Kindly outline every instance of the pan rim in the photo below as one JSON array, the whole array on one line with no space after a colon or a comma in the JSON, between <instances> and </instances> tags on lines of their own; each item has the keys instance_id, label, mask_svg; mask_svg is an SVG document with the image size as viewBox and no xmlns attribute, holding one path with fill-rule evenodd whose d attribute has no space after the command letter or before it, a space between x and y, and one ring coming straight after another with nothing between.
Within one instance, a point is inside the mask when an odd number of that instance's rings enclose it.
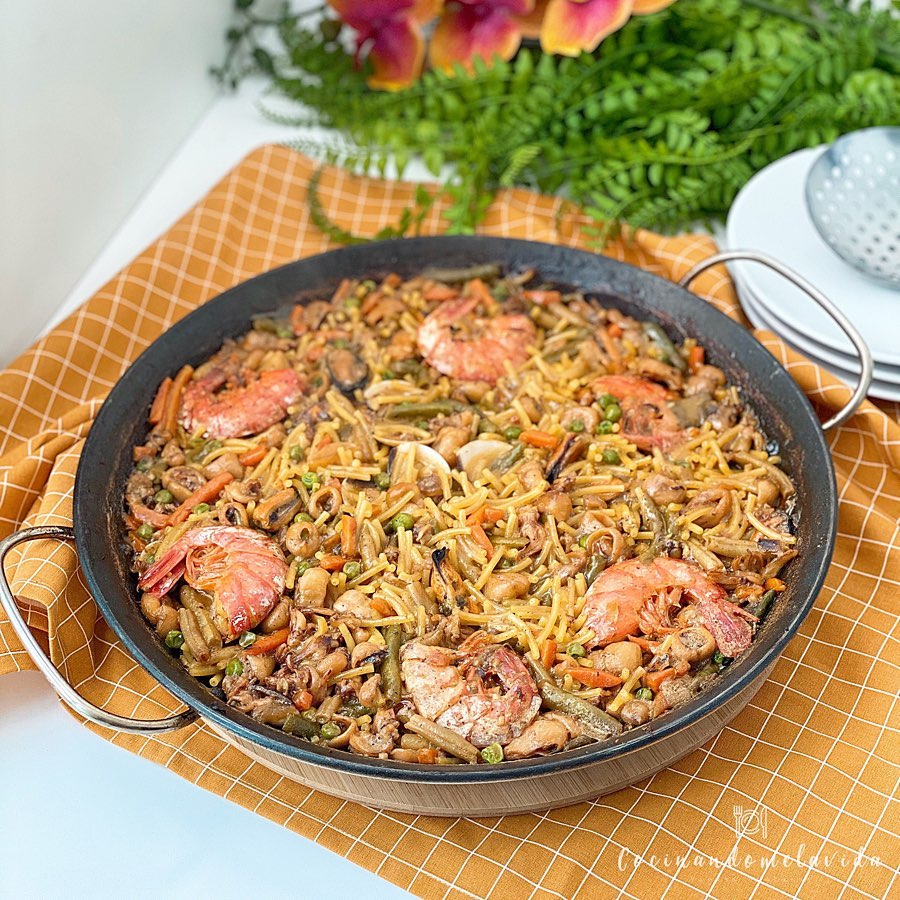
<instances>
[{"instance_id":1,"label":"pan rim","mask_svg":"<svg viewBox=\"0 0 900 900\"><path fill-rule=\"evenodd\" d=\"M77 554L90 592L105 619L135 661L176 698L222 728L258 746L311 765L357 775L433 784L470 784L536 777L578 768L629 754L687 727L731 698L777 660L808 614L823 585L832 556L837 530L837 490L834 469L826 439L808 399L781 364L770 355L749 331L705 301L665 279L637 267L571 247L523 239L462 236L436 236L403 239L335 249L276 267L230 288L190 312L153 341L119 378L104 402L87 437L76 475L74 495L74 517ZM176 337L210 316L209 309L224 301L235 302L250 284L275 286L279 277L322 263L343 262L346 276L370 274L378 265L365 260L381 251L388 256L401 245L411 255L419 248L440 246L463 251L490 248L494 258L507 263L513 249L521 258L554 252L564 264L597 264L641 284L663 283L666 291L681 291L681 301L701 318L721 323L733 353L764 353L787 395L777 397L780 410L792 404L794 416L802 412L816 437L804 450L812 463L826 463L817 473L818 500L828 509L827 531L802 559L806 594L776 633L754 643L735 667L741 670L730 677L730 669L692 700L643 727L626 732L614 739L546 756L494 765L428 767L391 760L372 760L318 746L282 733L226 706L196 679L184 672L184 678L175 678L151 657L144 645L121 620L106 592L102 566L110 553L117 554L119 548L101 545L104 529L90 526L97 519L96 498L91 496L89 468L102 460L104 436L115 433L117 421L107 421L118 399L151 367ZM129 602L137 605L133 589ZM219 342L229 335L220 333Z\"/></svg>"}]
</instances>

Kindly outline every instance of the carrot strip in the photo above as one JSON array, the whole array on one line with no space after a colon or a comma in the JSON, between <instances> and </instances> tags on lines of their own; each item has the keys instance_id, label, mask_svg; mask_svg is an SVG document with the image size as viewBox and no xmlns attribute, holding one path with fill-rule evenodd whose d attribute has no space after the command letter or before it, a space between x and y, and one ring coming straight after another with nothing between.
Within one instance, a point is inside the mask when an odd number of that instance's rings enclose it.
<instances>
[{"instance_id":1,"label":"carrot strip","mask_svg":"<svg viewBox=\"0 0 900 900\"><path fill-rule=\"evenodd\" d=\"M201 503L208 503L216 499L227 484L234 480L234 475L228 471L223 471L212 478L180 504L170 515L168 519L168 525L175 525L185 521L192 510Z\"/></svg>"},{"instance_id":2,"label":"carrot strip","mask_svg":"<svg viewBox=\"0 0 900 900\"><path fill-rule=\"evenodd\" d=\"M611 325L606 328L601 328L597 330L605 351L610 359L610 373L614 374L622 372L623 368L621 354L618 347L614 343L613 337L621 336L622 330L620 326L615 325ZM615 328L618 334L612 333Z\"/></svg>"},{"instance_id":3,"label":"carrot strip","mask_svg":"<svg viewBox=\"0 0 900 900\"><path fill-rule=\"evenodd\" d=\"M703 347L695 344L689 351L688 363L689 369L692 373L696 373L699 368L704 364L705 358L705 351Z\"/></svg>"},{"instance_id":4,"label":"carrot strip","mask_svg":"<svg viewBox=\"0 0 900 900\"><path fill-rule=\"evenodd\" d=\"M346 278L341 281L332 297L331 303L335 304L339 304L348 298L352 292L353 282L349 279Z\"/></svg>"},{"instance_id":5,"label":"carrot strip","mask_svg":"<svg viewBox=\"0 0 900 900\"><path fill-rule=\"evenodd\" d=\"M546 306L555 303L560 302L561 298L561 293L556 290L525 290L522 295L528 300L540 306Z\"/></svg>"},{"instance_id":6,"label":"carrot strip","mask_svg":"<svg viewBox=\"0 0 900 900\"><path fill-rule=\"evenodd\" d=\"M306 308L303 304L298 304L293 307L290 316L290 327L295 336L299 336L303 334L308 330L305 318L305 312Z\"/></svg>"},{"instance_id":7,"label":"carrot strip","mask_svg":"<svg viewBox=\"0 0 900 900\"><path fill-rule=\"evenodd\" d=\"M290 631L290 627L285 627L276 631L271 634L259 636L255 642L245 651L249 655L259 655L270 652L276 649L287 641Z\"/></svg>"},{"instance_id":8,"label":"carrot strip","mask_svg":"<svg viewBox=\"0 0 900 900\"><path fill-rule=\"evenodd\" d=\"M320 561L320 566L327 571L339 571L348 560L342 556L336 555L324 555Z\"/></svg>"},{"instance_id":9,"label":"carrot strip","mask_svg":"<svg viewBox=\"0 0 900 900\"><path fill-rule=\"evenodd\" d=\"M481 525L487 523L492 525L501 520L505 515L503 511L498 509L486 506L482 506L466 519L466 524L470 526L475 525Z\"/></svg>"},{"instance_id":10,"label":"carrot strip","mask_svg":"<svg viewBox=\"0 0 900 900\"><path fill-rule=\"evenodd\" d=\"M302 712L310 709L314 698L311 692L307 690L301 690L294 695L293 700L294 705L298 710Z\"/></svg>"},{"instance_id":11,"label":"carrot strip","mask_svg":"<svg viewBox=\"0 0 900 900\"><path fill-rule=\"evenodd\" d=\"M475 278L467 282L466 289L468 294L482 302L490 304L495 302L494 298L490 291L481 278Z\"/></svg>"},{"instance_id":12,"label":"carrot strip","mask_svg":"<svg viewBox=\"0 0 900 900\"><path fill-rule=\"evenodd\" d=\"M432 747L416 750L417 760L418 764L434 764L436 761L436 749Z\"/></svg>"},{"instance_id":13,"label":"carrot strip","mask_svg":"<svg viewBox=\"0 0 900 900\"><path fill-rule=\"evenodd\" d=\"M168 523L168 518L166 514L153 510L143 505L133 505L132 512L135 519L142 523L146 523L152 525L157 529L166 527Z\"/></svg>"},{"instance_id":14,"label":"carrot strip","mask_svg":"<svg viewBox=\"0 0 900 900\"><path fill-rule=\"evenodd\" d=\"M772 590L780 593L786 589L786 585L781 579L775 578L768 578L766 581L765 586L767 590Z\"/></svg>"},{"instance_id":15,"label":"carrot strip","mask_svg":"<svg viewBox=\"0 0 900 900\"><path fill-rule=\"evenodd\" d=\"M542 664L546 669L550 669L555 662L557 650L557 642L552 639L547 639L544 644L541 650L541 660Z\"/></svg>"},{"instance_id":16,"label":"carrot strip","mask_svg":"<svg viewBox=\"0 0 900 900\"><path fill-rule=\"evenodd\" d=\"M446 285L439 283L435 283L426 289L423 294L424 299L431 302L441 302L455 298L459 295L456 290Z\"/></svg>"},{"instance_id":17,"label":"carrot strip","mask_svg":"<svg viewBox=\"0 0 900 900\"><path fill-rule=\"evenodd\" d=\"M653 650L653 644L659 642L652 642L650 639L633 636L628 636L627 640L636 644L644 650L650 652Z\"/></svg>"},{"instance_id":18,"label":"carrot strip","mask_svg":"<svg viewBox=\"0 0 900 900\"><path fill-rule=\"evenodd\" d=\"M250 449L238 457L239 464L246 466L256 466L265 458L267 451L266 447L261 445Z\"/></svg>"},{"instance_id":19,"label":"carrot strip","mask_svg":"<svg viewBox=\"0 0 900 900\"><path fill-rule=\"evenodd\" d=\"M155 426L159 424L163 417L164 412L166 408L167 398L173 383L172 377L167 377L160 385L151 406L148 417L148 421L150 425Z\"/></svg>"},{"instance_id":20,"label":"carrot strip","mask_svg":"<svg viewBox=\"0 0 900 900\"><path fill-rule=\"evenodd\" d=\"M557 438L546 432L535 430L525 430L519 436L520 441L534 447L551 449L556 447L558 442Z\"/></svg>"},{"instance_id":21,"label":"carrot strip","mask_svg":"<svg viewBox=\"0 0 900 900\"><path fill-rule=\"evenodd\" d=\"M341 557L350 558L357 556L357 522L353 516L345 514L342 519L341 536Z\"/></svg>"},{"instance_id":22,"label":"carrot strip","mask_svg":"<svg viewBox=\"0 0 900 900\"><path fill-rule=\"evenodd\" d=\"M177 374L168 393L166 400L166 408L160 423L162 430L174 435L177 429L178 419L178 413L184 389L194 370L190 365L185 365Z\"/></svg>"},{"instance_id":23,"label":"carrot strip","mask_svg":"<svg viewBox=\"0 0 900 900\"><path fill-rule=\"evenodd\" d=\"M587 667L575 666L566 669L566 673L583 684L590 687L599 687L603 688L619 686L622 682L622 679L605 671Z\"/></svg>"},{"instance_id":24,"label":"carrot strip","mask_svg":"<svg viewBox=\"0 0 900 900\"><path fill-rule=\"evenodd\" d=\"M656 692L659 690L663 682L673 677L676 673L675 669L670 667L659 671L645 674L643 678L645 686Z\"/></svg>"},{"instance_id":25,"label":"carrot strip","mask_svg":"<svg viewBox=\"0 0 900 900\"><path fill-rule=\"evenodd\" d=\"M494 548L492 543L485 532L483 528L480 524L469 526L473 540L486 552L489 558L493 556Z\"/></svg>"},{"instance_id":26,"label":"carrot strip","mask_svg":"<svg viewBox=\"0 0 900 900\"><path fill-rule=\"evenodd\" d=\"M614 338L618 338L622 336L623 332L622 327L616 323L612 323L608 325L606 330L610 337Z\"/></svg>"}]
</instances>

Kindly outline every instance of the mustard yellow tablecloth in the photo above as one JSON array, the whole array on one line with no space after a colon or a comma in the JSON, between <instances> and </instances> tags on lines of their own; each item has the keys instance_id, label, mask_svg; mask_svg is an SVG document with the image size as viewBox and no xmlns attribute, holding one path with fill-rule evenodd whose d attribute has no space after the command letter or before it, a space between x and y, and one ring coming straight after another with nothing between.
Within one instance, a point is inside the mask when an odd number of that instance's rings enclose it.
<instances>
[{"instance_id":1,"label":"mustard yellow tablecloth","mask_svg":"<svg viewBox=\"0 0 900 900\"><path fill-rule=\"evenodd\" d=\"M712 741L655 777L603 798L541 815L450 820L375 811L300 787L250 760L200 724L152 740L96 729L105 739L168 767L185 778L270 818L423 897L598 898L885 897L898 894L898 818L897 613L900 608L900 475L898 407L867 405L830 439L842 502L838 543L825 588L806 622L750 705ZM228 287L279 264L324 250L329 242L309 221L305 190L315 164L282 147L266 146L251 154L198 204L88 302L0 374L0 535L26 524L70 524L72 484L84 438L105 395L132 360L171 323ZM8 569L34 629L46 634L54 662L87 698L120 714L154 717L176 708L177 704L124 653L85 590L73 551L69 546L37 543L11 555ZM368 234L396 220L413 195L410 186L358 178L330 169L320 185L325 208L343 226ZM585 246L584 220L559 215L558 200L516 190L501 193L489 211L483 233ZM609 254L674 279L715 249L707 236L668 238L640 232L632 245L611 245ZM820 369L792 354L771 333L758 336L826 413L843 403L849 391ZM699 279L693 288L730 314L741 316L727 273L721 267ZM33 667L6 620L0 622L0 674ZM441 230L440 202L424 222L424 233ZM15 822L6 822L3 839L15 840Z\"/></svg>"}]
</instances>

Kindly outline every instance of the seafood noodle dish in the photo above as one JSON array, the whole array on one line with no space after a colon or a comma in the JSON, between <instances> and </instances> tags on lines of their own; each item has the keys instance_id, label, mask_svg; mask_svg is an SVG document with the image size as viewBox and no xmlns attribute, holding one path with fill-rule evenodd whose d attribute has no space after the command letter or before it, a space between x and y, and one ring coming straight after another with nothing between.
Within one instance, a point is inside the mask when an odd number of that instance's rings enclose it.
<instances>
[{"instance_id":1,"label":"seafood noodle dish","mask_svg":"<svg viewBox=\"0 0 900 900\"><path fill-rule=\"evenodd\" d=\"M303 301L262 319L195 369L187 365L159 386L124 494L124 514L143 615L180 663L238 712L315 744L369 757L429 765L494 764L563 751L647 725L704 689L749 646L784 585L782 569L798 552L793 504L795 487L740 391L705 356L701 335L676 344L657 323L637 320L592 298L542 283L537 273L482 267L342 282L333 296Z\"/></svg>"}]
</instances>

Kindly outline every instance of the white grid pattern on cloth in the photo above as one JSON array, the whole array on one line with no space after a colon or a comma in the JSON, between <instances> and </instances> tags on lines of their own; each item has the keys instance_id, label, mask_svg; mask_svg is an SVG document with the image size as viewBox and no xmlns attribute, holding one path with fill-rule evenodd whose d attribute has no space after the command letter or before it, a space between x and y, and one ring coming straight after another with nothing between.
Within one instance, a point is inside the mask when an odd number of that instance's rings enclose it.
<instances>
[{"instance_id":1,"label":"white grid pattern on cloth","mask_svg":"<svg viewBox=\"0 0 900 900\"><path fill-rule=\"evenodd\" d=\"M443 820L370 810L305 789L249 760L201 724L158 738L103 734L121 746L168 766L190 780L286 825L424 897L681 897L822 895L884 897L897 877L896 812L896 698L881 686L896 683L896 623L888 617L897 597L898 545L898 408L868 406L831 440L842 500L839 552L813 613L787 649L762 690L741 715L702 748L656 776L610 796L563 810L494 820ZM102 398L131 360L162 330L198 304L246 277L293 258L326 249L327 243L308 223L303 191L313 165L284 148L264 147L252 155L143 255L0 377L0 403L12 411L0 434L0 528L70 522L74 473L83 438ZM16 591L32 601L29 614L33 627L51 630L51 654L88 698L125 715L159 715L175 706L171 698L126 656L93 607L69 551L29 545L9 561ZM884 862L870 871L779 870L679 869L660 861L668 853L724 859L730 849L787 860L806 835L818 847L865 848ZM329 170L320 189L327 208L343 227L372 231L396 218L410 197L408 186L375 182ZM583 218L571 215L557 227L558 200L510 190L492 208L484 231L583 246ZM611 247L612 255L676 279L714 248L707 238L665 239L639 234L634 244ZM822 407L832 408L850 393L811 364L790 354L772 334L758 335ZM749 808L764 802L776 833L768 838L736 834L728 811L736 804ZM723 268L700 277L694 287L733 317L741 314ZM0 622L0 671L31 666L5 622ZM618 853L644 850L644 862L630 871L617 871ZM425 232L440 229L438 203L425 222ZM865 749L853 742L855 729L867 734ZM51 437L67 439L66 449L48 447ZM824 776L847 787L837 797Z\"/></svg>"}]
</instances>

